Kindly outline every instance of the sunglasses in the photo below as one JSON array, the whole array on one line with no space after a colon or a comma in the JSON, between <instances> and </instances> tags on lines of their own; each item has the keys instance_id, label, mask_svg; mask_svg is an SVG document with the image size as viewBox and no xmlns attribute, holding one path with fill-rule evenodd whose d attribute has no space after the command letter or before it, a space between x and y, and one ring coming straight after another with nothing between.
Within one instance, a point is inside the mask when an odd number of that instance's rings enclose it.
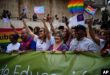
<instances>
[{"instance_id":1,"label":"sunglasses","mask_svg":"<svg viewBox=\"0 0 110 75\"><path fill-rule=\"evenodd\" d=\"M41 32L43 32L43 30L38 31Z\"/></svg>"}]
</instances>

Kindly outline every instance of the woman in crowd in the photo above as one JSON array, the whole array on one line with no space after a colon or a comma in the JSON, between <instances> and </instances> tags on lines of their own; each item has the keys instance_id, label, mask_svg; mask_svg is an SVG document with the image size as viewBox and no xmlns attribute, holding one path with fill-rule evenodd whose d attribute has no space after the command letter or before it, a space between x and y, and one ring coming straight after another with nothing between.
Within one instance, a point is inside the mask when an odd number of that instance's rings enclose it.
<instances>
[{"instance_id":1,"label":"woman in crowd","mask_svg":"<svg viewBox=\"0 0 110 75\"><path fill-rule=\"evenodd\" d=\"M74 27L71 27L71 29L68 25L68 21L66 21L65 24L67 27L68 28L64 28L62 31L62 33L64 38L64 42L69 48L70 46L70 42L73 41L71 40L75 38L75 31Z\"/></svg>"},{"instance_id":2,"label":"woman in crowd","mask_svg":"<svg viewBox=\"0 0 110 75\"><path fill-rule=\"evenodd\" d=\"M55 44L51 45L48 50L57 51L67 51L68 50L68 46L67 48L66 44L63 43L63 38L64 40L63 36L60 31L57 31L54 35L55 40Z\"/></svg>"},{"instance_id":3,"label":"woman in crowd","mask_svg":"<svg viewBox=\"0 0 110 75\"><path fill-rule=\"evenodd\" d=\"M36 43L36 50L39 50L43 51L47 50L52 43L52 41L51 43L52 39L48 29L45 23L45 20L42 20L43 24L44 24L44 28L40 28L39 33L39 35L34 34L28 27L26 24L27 23L23 20L24 25L29 35L33 38Z\"/></svg>"}]
</instances>

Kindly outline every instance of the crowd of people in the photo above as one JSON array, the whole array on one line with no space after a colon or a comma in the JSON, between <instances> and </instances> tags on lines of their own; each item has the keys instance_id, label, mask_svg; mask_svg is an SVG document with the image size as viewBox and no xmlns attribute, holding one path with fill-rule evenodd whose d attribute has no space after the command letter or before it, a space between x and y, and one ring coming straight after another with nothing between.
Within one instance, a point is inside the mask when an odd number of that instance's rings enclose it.
<instances>
[{"instance_id":1,"label":"crowd of people","mask_svg":"<svg viewBox=\"0 0 110 75\"><path fill-rule=\"evenodd\" d=\"M61 26L59 26L56 30L52 24L52 22L49 22L51 28L50 32L46 24L46 20L44 19L42 20L41 20L44 26L43 28L37 27L34 30L25 23L27 23L26 20L23 20L23 23L24 27L21 31L21 34L18 33L13 25L10 22L10 25L13 30L13 32L16 34L11 34L10 37L10 44L8 44L6 51L6 53L10 53L14 51L21 52L26 52L31 50L38 51L63 51L61 52L68 51L80 52L84 51L95 52L100 52L102 56L104 56L110 53L110 31L109 29L103 30L103 34L97 34L92 27L93 23L93 19L91 19L87 20L87 23L89 31L90 37L88 37L87 32L87 28L83 25L79 25L70 28L68 25L68 21L66 22L65 23L67 27ZM21 38L21 42L18 41L19 38Z\"/></svg>"},{"instance_id":2,"label":"crowd of people","mask_svg":"<svg viewBox=\"0 0 110 75\"><path fill-rule=\"evenodd\" d=\"M65 23L66 27L64 26L59 26L58 28L54 28L53 24L52 26L52 21L53 21L51 16L49 15L51 14L47 14L47 16L41 20L44 26L43 28L37 27L37 25L34 29L26 24L27 23L25 19L27 18L26 14L22 13L20 19L21 21L22 19L23 23L24 26L21 31L21 34L18 33L13 25L10 22L10 26L15 34L11 34L9 40L10 38L10 45L9 43L6 49L6 53L10 53L14 51L21 52L25 52L30 50L39 51L71 51L78 52L83 51L96 52L100 52L102 56L104 56L110 53L110 32L109 19L108 15L109 15L107 10L104 10L102 13L102 20L101 24L102 24L101 28L103 29L103 32L97 31L91 27L95 24L94 23L93 19L90 19L86 20L87 26L86 28L85 25L78 25L70 28L68 24L68 18L66 16L62 16L62 23ZM3 18L8 18L10 19L11 14L8 10L4 10L3 14L2 15ZM38 20L37 14L35 12L32 17L34 22ZM46 24L46 22L49 22L51 29L52 30L49 30ZM54 18L55 20L59 20L59 19L58 15L55 15ZM87 32L89 32L90 37L88 37ZM19 42L18 40L20 37L21 41ZM87 31L87 27L88 29L90 31Z\"/></svg>"}]
</instances>

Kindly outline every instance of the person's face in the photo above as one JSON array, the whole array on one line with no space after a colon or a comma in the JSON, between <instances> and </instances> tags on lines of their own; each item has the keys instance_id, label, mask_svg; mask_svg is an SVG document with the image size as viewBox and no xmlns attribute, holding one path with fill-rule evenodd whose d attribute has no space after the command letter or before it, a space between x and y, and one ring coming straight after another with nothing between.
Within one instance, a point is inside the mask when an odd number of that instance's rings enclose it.
<instances>
[{"instance_id":1,"label":"person's face","mask_svg":"<svg viewBox=\"0 0 110 75\"><path fill-rule=\"evenodd\" d=\"M9 39L12 43L13 41L13 37L11 36L10 35Z\"/></svg>"},{"instance_id":2,"label":"person's face","mask_svg":"<svg viewBox=\"0 0 110 75\"><path fill-rule=\"evenodd\" d=\"M26 29L22 29L21 34L22 35L27 34L27 33Z\"/></svg>"},{"instance_id":3,"label":"person's face","mask_svg":"<svg viewBox=\"0 0 110 75\"><path fill-rule=\"evenodd\" d=\"M11 43L14 43L12 44L16 43L16 40L12 37L14 36L10 36L9 38Z\"/></svg>"},{"instance_id":4,"label":"person's face","mask_svg":"<svg viewBox=\"0 0 110 75\"><path fill-rule=\"evenodd\" d=\"M78 40L84 37L85 35L85 31L81 30L75 30L75 36Z\"/></svg>"},{"instance_id":5,"label":"person's face","mask_svg":"<svg viewBox=\"0 0 110 75\"><path fill-rule=\"evenodd\" d=\"M106 36L104 32L101 32L100 38L102 39L106 39Z\"/></svg>"},{"instance_id":6,"label":"person's face","mask_svg":"<svg viewBox=\"0 0 110 75\"><path fill-rule=\"evenodd\" d=\"M71 29L71 32L72 36L75 36L75 29Z\"/></svg>"},{"instance_id":7,"label":"person's face","mask_svg":"<svg viewBox=\"0 0 110 75\"><path fill-rule=\"evenodd\" d=\"M55 34L54 38L55 36L55 42L58 43L62 42L60 35L58 33L56 34Z\"/></svg>"},{"instance_id":8,"label":"person's face","mask_svg":"<svg viewBox=\"0 0 110 75\"><path fill-rule=\"evenodd\" d=\"M39 31L39 36L40 38L45 37L46 34L45 33L44 29L42 27Z\"/></svg>"},{"instance_id":9,"label":"person's face","mask_svg":"<svg viewBox=\"0 0 110 75\"><path fill-rule=\"evenodd\" d=\"M109 43L110 41L110 32L106 33L105 37L106 35L106 39Z\"/></svg>"},{"instance_id":10,"label":"person's face","mask_svg":"<svg viewBox=\"0 0 110 75\"><path fill-rule=\"evenodd\" d=\"M22 33L21 38L23 41L27 41L28 37L28 35L27 34L23 34Z\"/></svg>"},{"instance_id":11,"label":"person's face","mask_svg":"<svg viewBox=\"0 0 110 75\"><path fill-rule=\"evenodd\" d=\"M62 33L63 37L66 37L67 31L65 28L63 31L62 29Z\"/></svg>"},{"instance_id":12,"label":"person's face","mask_svg":"<svg viewBox=\"0 0 110 75\"><path fill-rule=\"evenodd\" d=\"M24 28L21 32L21 39L23 40L27 40L28 39L28 35L26 30Z\"/></svg>"}]
</instances>

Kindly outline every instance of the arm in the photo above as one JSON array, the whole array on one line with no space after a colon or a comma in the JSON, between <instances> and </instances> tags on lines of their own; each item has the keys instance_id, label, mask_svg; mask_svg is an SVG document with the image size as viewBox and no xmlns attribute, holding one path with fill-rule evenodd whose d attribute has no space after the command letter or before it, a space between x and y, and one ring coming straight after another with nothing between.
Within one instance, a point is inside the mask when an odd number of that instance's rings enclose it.
<instances>
[{"instance_id":1,"label":"arm","mask_svg":"<svg viewBox=\"0 0 110 75\"><path fill-rule=\"evenodd\" d=\"M96 37L94 32L92 28L93 20L91 19L87 21L89 30L89 33L93 41L98 45L100 45L100 39L97 37Z\"/></svg>"},{"instance_id":2,"label":"arm","mask_svg":"<svg viewBox=\"0 0 110 75\"><path fill-rule=\"evenodd\" d=\"M55 30L52 23L50 23L50 26L53 33L55 33Z\"/></svg>"},{"instance_id":3,"label":"arm","mask_svg":"<svg viewBox=\"0 0 110 75\"><path fill-rule=\"evenodd\" d=\"M42 21L46 30L47 37L50 41L51 35L50 34L47 26L44 19Z\"/></svg>"},{"instance_id":4,"label":"arm","mask_svg":"<svg viewBox=\"0 0 110 75\"><path fill-rule=\"evenodd\" d=\"M69 22L67 22L69 21L65 22L65 24L69 32L69 40L71 38L72 34L71 28L69 26Z\"/></svg>"},{"instance_id":5,"label":"arm","mask_svg":"<svg viewBox=\"0 0 110 75\"><path fill-rule=\"evenodd\" d=\"M18 33L15 28L10 21L10 26L17 35Z\"/></svg>"},{"instance_id":6,"label":"arm","mask_svg":"<svg viewBox=\"0 0 110 75\"><path fill-rule=\"evenodd\" d=\"M26 24L26 23L23 19L23 24L25 28L28 33L28 34L32 36L33 39L35 35L35 34L30 30Z\"/></svg>"}]
</instances>

